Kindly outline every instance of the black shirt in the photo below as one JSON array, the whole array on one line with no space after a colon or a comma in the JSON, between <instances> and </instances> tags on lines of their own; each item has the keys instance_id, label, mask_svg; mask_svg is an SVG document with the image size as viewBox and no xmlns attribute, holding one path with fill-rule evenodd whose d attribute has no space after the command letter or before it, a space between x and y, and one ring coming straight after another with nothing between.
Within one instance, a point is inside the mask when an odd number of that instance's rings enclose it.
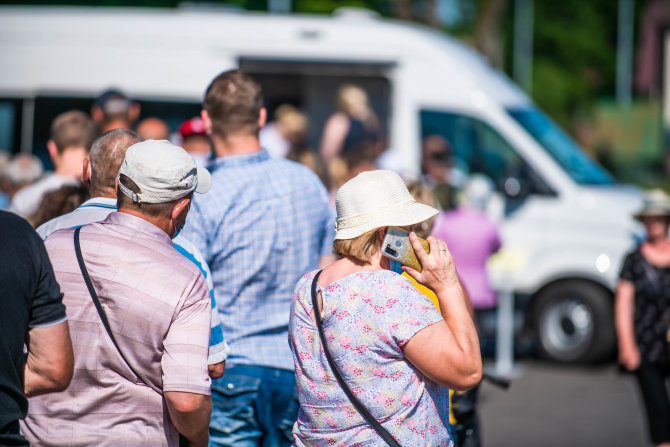
<instances>
[{"instance_id":1,"label":"black shirt","mask_svg":"<svg viewBox=\"0 0 670 447\"><path fill-rule=\"evenodd\" d=\"M635 290L634 301L634 333L643 363L662 366L668 366L668 343L666 339L666 332L668 328L666 320L670 318L670 267L658 267L648 263L639 248L626 256L620 275L621 279L632 282Z\"/></svg>"},{"instance_id":2,"label":"black shirt","mask_svg":"<svg viewBox=\"0 0 670 447\"><path fill-rule=\"evenodd\" d=\"M61 293L43 243L38 234L25 220L11 213L0 211L0 445L28 445L27 441L19 434L19 420L25 417L28 405L24 392L24 375L25 355L23 349L28 331L31 327L46 326L64 320L65 312Z\"/></svg>"}]
</instances>

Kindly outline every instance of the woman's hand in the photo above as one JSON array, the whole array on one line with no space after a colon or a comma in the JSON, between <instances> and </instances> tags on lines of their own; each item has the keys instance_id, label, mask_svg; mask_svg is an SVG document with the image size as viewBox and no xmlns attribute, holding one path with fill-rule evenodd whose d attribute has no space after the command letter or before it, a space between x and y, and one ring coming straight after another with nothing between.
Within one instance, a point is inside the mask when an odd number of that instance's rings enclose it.
<instances>
[{"instance_id":1,"label":"woman's hand","mask_svg":"<svg viewBox=\"0 0 670 447\"><path fill-rule=\"evenodd\" d=\"M619 363L625 367L629 371L635 371L639 366L641 362L641 357L639 349L635 346L631 346L627 348L622 348L619 350L618 359Z\"/></svg>"},{"instance_id":2,"label":"woman's hand","mask_svg":"<svg viewBox=\"0 0 670 447\"><path fill-rule=\"evenodd\" d=\"M414 232L409 232L409 238L415 252L422 266L422 271L420 272L408 266L403 266L403 269L418 282L428 287L438 294L441 289L456 285L460 286L453 258L447 247L446 243L431 236L427 238L430 245L430 253L426 253L418 238Z\"/></svg>"}]
</instances>

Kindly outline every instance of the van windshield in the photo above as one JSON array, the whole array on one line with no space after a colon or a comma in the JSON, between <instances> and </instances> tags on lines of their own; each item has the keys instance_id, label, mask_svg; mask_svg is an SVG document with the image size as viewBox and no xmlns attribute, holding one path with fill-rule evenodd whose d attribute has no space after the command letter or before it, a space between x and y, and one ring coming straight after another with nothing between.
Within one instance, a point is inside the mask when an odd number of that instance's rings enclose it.
<instances>
[{"instance_id":1,"label":"van windshield","mask_svg":"<svg viewBox=\"0 0 670 447\"><path fill-rule=\"evenodd\" d=\"M588 185L603 185L615 183L613 178L584 152L563 130L536 108L528 109L509 109L508 112L548 153L568 174L576 183Z\"/></svg>"}]
</instances>

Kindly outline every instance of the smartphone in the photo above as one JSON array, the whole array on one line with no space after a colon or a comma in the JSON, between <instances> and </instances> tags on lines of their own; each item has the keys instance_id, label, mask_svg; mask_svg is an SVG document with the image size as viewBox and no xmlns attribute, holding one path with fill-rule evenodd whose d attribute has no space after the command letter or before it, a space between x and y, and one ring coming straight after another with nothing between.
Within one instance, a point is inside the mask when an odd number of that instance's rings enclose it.
<instances>
[{"instance_id":1,"label":"smartphone","mask_svg":"<svg viewBox=\"0 0 670 447\"><path fill-rule=\"evenodd\" d=\"M408 232L398 227L389 227L382 243L382 255L388 258L396 261L403 265L409 266L418 271L422 271L422 266L414 250L410 241ZM430 253L430 248L429 243L424 239L418 238L426 253Z\"/></svg>"}]
</instances>

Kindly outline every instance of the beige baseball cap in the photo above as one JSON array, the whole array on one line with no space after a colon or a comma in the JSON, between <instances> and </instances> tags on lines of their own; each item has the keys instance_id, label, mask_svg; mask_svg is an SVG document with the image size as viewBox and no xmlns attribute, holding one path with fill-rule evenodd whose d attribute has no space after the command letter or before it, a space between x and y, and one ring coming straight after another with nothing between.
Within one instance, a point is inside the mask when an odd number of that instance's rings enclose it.
<instances>
[{"instance_id":1,"label":"beige baseball cap","mask_svg":"<svg viewBox=\"0 0 670 447\"><path fill-rule=\"evenodd\" d=\"M132 180L139 188L141 192L135 193L118 181L118 188L136 203L163 203L173 201L186 196L193 191L197 193L206 193L211 185L211 175L206 169L198 167L192 157L182 148L174 145L166 140L146 140L130 146L127 151L119 172L119 176L123 174Z\"/></svg>"}]
</instances>

